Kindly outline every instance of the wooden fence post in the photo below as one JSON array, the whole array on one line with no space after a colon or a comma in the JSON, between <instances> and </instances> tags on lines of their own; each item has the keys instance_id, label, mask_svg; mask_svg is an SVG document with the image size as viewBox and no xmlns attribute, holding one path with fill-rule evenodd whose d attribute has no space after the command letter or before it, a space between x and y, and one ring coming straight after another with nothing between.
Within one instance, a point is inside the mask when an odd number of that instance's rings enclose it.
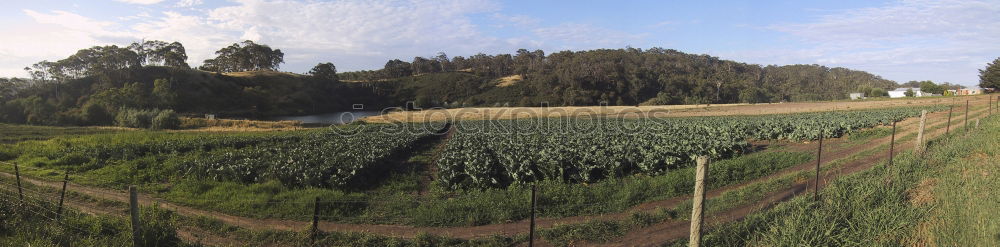
<instances>
[{"instance_id":1,"label":"wooden fence post","mask_svg":"<svg viewBox=\"0 0 1000 247\"><path fill-rule=\"evenodd\" d=\"M820 174L821 166L820 168L821 162L822 151L824 134L821 130L821 133L819 137L819 140L817 152L817 160L815 169L815 173L814 196L814 201L819 201L818 191L819 191Z\"/></svg>"},{"instance_id":2,"label":"wooden fence post","mask_svg":"<svg viewBox=\"0 0 1000 247\"><path fill-rule=\"evenodd\" d=\"M953 105L950 105L949 107L949 111L947 123L946 132L946 137L950 132L950 122L952 117Z\"/></svg>"},{"instance_id":3,"label":"wooden fence post","mask_svg":"<svg viewBox=\"0 0 1000 247\"><path fill-rule=\"evenodd\" d=\"M68 180L68 177L69 171L67 170L64 176L64 179L62 189L60 194L60 198L57 211L56 219L57 221L61 219L61 217L63 210L64 200L66 192Z\"/></svg>"},{"instance_id":4,"label":"wooden fence post","mask_svg":"<svg viewBox=\"0 0 1000 247\"><path fill-rule=\"evenodd\" d=\"M137 190L135 186L129 186L129 195L130 209L132 230L133 242L133 247L142 247L141 238L142 238L141 233L140 215L138 199Z\"/></svg>"},{"instance_id":5,"label":"wooden fence post","mask_svg":"<svg viewBox=\"0 0 1000 247\"><path fill-rule=\"evenodd\" d=\"M926 118L927 111L926 110L922 110L919 124L917 137L915 140L915 144L914 151L919 154L922 154L923 150L924 141L923 140Z\"/></svg>"},{"instance_id":6,"label":"wooden fence post","mask_svg":"<svg viewBox=\"0 0 1000 247\"><path fill-rule=\"evenodd\" d=\"M992 97L988 97L989 113L991 115L992 115L993 109Z\"/></svg>"},{"instance_id":7,"label":"wooden fence post","mask_svg":"<svg viewBox=\"0 0 1000 247\"><path fill-rule=\"evenodd\" d=\"M889 166L892 166L893 164L894 141L895 140L896 130L896 121L894 121L892 125L892 131L890 144L889 157L889 163L888 161Z\"/></svg>"},{"instance_id":8,"label":"wooden fence post","mask_svg":"<svg viewBox=\"0 0 1000 247\"><path fill-rule=\"evenodd\" d=\"M689 246L694 247L700 246L701 242L701 234L703 219L703 213L705 194L705 181L708 171L709 161L707 156L700 156L696 158L696 175L695 188L693 196L693 203L690 233Z\"/></svg>"},{"instance_id":9,"label":"wooden fence post","mask_svg":"<svg viewBox=\"0 0 1000 247\"><path fill-rule=\"evenodd\" d=\"M312 245L315 246L316 238L317 238L319 234L318 225L320 198L316 196L314 204L314 212L312 221L311 234L310 236Z\"/></svg>"},{"instance_id":10,"label":"wooden fence post","mask_svg":"<svg viewBox=\"0 0 1000 247\"><path fill-rule=\"evenodd\" d=\"M530 204L531 208L530 216L529 243L529 247L533 247L534 234L536 225L535 224L536 202L537 185L532 183L531 192Z\"/></svg>"},{"instance_id":11,"label":"wooden fence post","mask_svg":"<svg viewBox=\"0 0 1000 247\"><path fill-rule=\"evenodd\" d=\"M23 204L24 199L21 182L18 163L14 163L15 169L15 173L17 184L19 198L21 203Z\"/></svg>"}]
</instances>

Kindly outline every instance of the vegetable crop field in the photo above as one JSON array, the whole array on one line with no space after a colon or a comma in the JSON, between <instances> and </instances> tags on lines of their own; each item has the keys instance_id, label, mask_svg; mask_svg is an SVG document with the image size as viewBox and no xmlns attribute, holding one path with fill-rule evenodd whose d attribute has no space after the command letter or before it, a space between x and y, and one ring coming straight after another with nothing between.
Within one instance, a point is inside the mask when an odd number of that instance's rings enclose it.
<instances>
[{"instance_id":1,"label":"vegetable crop field","mask_svg":"<svg viewBox=\"0 0 1000 247\"><path fill-rule=\"evenodd\" d=\"M718 189L755 181L783 171L815 162L814 150L791 147L812 146L815 139L851 136L845 144L862 145L866 141L885 137L886 125L920 115L920 110L947 111L947 105L843 111L730 117L636 118L551 118L393 124L356 124L320 129L278 132L183 132L128 130L108 133L56 136L50 139L1 144L0 162L21 164L21 175L48 180L59 180L67 172L73 183L113 193L134 185L157 202L224 218L239 217L232 224L276 220L307 223L313 217L333 225L326 228L364 231L378 225L417 227L421 231L447 236L458 226L508 237L500 243L522 242L517 225L531 217L529 200L534 186L536 193L535 213L549 229L544 236L556 242L587 237L572 237L574 225L551 228L579 217L616 218L642 217L633 211L675 205L693 191L694 157L705 155L713 160L707 189ZM653 218L684 213L683 209L659 209ZM384 230L389 236L411 236L406 231ZM13 173L9 165L0 165L0 172Z\"/></svg>"},{"instance_id":2,"label":"vegetable crop field","mask_svg":"<svg viewBox=\"0 0 1000 247\"><path fill-rule=\"evenodd\" d=\"M728 158L750 150L749 140L787 140L792 141L815 140L821 135L827 138L838 137L860 129L883 125L921 114L917 108L895 108L875 110L738 117L654 118L626 119L544 119L533 119L462 122L438 163L442 178L448 185L466 187L505 187L512 183L526 183L539 180L592 183L608 177L621 177L639 173L655 175L692 165L693 158L704 154L714 158Z\"/></svg>"}]
</instances>

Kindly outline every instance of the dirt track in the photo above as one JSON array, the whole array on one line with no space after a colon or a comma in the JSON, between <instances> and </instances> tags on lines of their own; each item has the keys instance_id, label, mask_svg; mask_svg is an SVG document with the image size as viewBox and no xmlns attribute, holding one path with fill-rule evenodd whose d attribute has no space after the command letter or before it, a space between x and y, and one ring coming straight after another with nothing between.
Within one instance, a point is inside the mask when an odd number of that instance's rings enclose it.
<instances>
[{"instance_id":1,"label":"dirt track","mask_svg":"<svg viewBox=\"0 0 1000 247\"><path fill-rule=\"evenodd\" d=\"M475 238L496 235L513 235L527 232L529 223L525 220L511 223L468 227L420 227L393 225L344 224L321 221L320 229L324 231L365 232L407 238L412 238L421 233L428 233L459 238ZM157 202L162 207L175 210L180 214L190 216L204 216L218 219L228 224L250 229L265 230L302 230L309 226L308 222L284 220L256 219L235 216L177 205L144 195L140 195L140 203L147 206ZM538 228L546 228L561 224L580 223L597 219L610 220L627 218L633 211L646 211L658 208L671 208L687 200L687 195L670 199L640 204L625 212L595 216L578 216L562 218L543 218L536 221ZM687 235L687 224L681 221L659 224L629 233L622 241L629 244L662 242ZM784 190L773 193L765 200L753 205L746 205L710 216L709 225L739 219L756 209L770 205L787 199L802 191L810 183L806 181ZM839 150L824 154L823 163L843 158L888 143L888 136ZM70 183L69 189L92 197L121 202L128 202L127 193L78 185ZM764 178L741 184L729 186L709 191L707 196L715 197L725 192L781 175L808 169L814 165L814 161L800 164ZM874 155L842 165L839 169L827 172L824 178L829 179L841 173L845 174L866 168L885 155ZM915 119L911 118L898 124L899 130L896 137L902 137L915 131ZM948 112L930 113L929 118L930 126L943 124ZM22 178L26 182L58 189L62 183ZM953 119L953 126L962 124L961 114ZM897 143L897 152L904 150L910 144ZM930 135L937 136L944 132L943 128Z\"/></svg>"},{"instance_id":2,"label":"dirt track","mask_svg":"<svg viewBox=\"0 0 1000 247\"><path fill-rule=\"evenodd\" d=\"M813 186L816 182L815 178L811 178L805 181L797 181L792 187L770 193L762 200L750 205L744 205L711 215L706 218L706 225L713 226L739 220L756 211L768 208L805 192L811 192ZM617 246L626 243L631 246L650 246L687 237L689 233L690 221L668 221L640 229L631 231L614 244L591 244L595 246ZM886 153L881 153L854 160L822 173L819 186L822 189L831 181L841 176L850 174L870 168L879 162L887 159ZM940 112L932 114L928 114L928 123L924 128L941 127L935 130L925 132L925 141L944 135L946 131L947 112ZM913 149L915 141L897 142L894 154ZM916 131L915 119L909 119L909 130L902 132L897 132L897 137L905 136ZM952 120L952 130L965 123L962 115L956 114ZM989 114L987 108L975 111L970 111L969 115L978 114ZM956 108L956 112L964 111L964 107ZM879 140L879 145L889 143ZM869 149L861 149L857 152L861 152ZM970 122L975 120L969 118ZM901 126L897 124L897 128Z\"/></svg>"}]
</instances>

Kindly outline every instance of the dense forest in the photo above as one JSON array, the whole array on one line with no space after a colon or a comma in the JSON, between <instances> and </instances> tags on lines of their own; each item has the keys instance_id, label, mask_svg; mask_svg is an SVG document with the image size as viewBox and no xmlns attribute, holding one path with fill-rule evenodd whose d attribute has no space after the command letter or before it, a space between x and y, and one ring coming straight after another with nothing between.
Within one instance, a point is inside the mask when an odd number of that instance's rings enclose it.
<instances>
[{"instance_id":1,"label":"dense forest","mask_svg":"<svg viewBox=\"0 0 1000 247\"><path fill-rule=\"evenodd\" d=\"M528 106L546 102L552 105L594 105L604 103L615 105L657 104L754 103L846 99L851 92L863 92L870 96L884 96L887 89L897 86L895 82L861 71L812 65L764 66L735 62L704 55L688 54L674 50L658 48L643 49L627 48L584 51L563 51L547 55L542 51L519 50L513 55L508 54L492 55L478 54L467 58L459 56L449 59L443 52L432 58L417 57L411 62L390 59L381 70L340 73L340 79L396 92L390 98L416 100L420 106L479 105L517 105ZM413 81L430 83L425 87L417 87ZM472 84L452 85L455 81L465 81ZM452 75L428 75L441 72ZM498 77L511 82L502 84ZM436 88L448 85L455 88ZM427 75L433 79L419 78Z\"/></svg>"},{"instance_id":2,"label":"dense forest","mask_svg":"<svg viewBox=\"0 0 1000 247\"><path fill-rule=\"evenodd\" d=\"M205 60L197 70L189 67L184 46L178 42L142 41L125 47L100 46L84 49L62 60L40 62L25 68L30 78L0 78L0 122L54 125L111 125L166 128L180 115L218 114L224 117L243 117L256 118L280 115L319 113L350 109L352 104L364 104L368 110L413 103L418 107L506 106L567 105L635 105L778 102L846 99L849 93L862 92L870 96L883 96L887 90L901 85L866 72L814 65L763 66L724 60L712 56L689 54L670 49L654 48L644 50L635 48L559 52L548 54L541 50L519 50L514 54L460 56L450 57L442 52L431 58L417 57L408 62L398 59L389 60L382 69L338 73L333 62L319 63L305 75L277 71L284 60L283 51L249 41L235 43L216 52L217 57ZM927 81L906 83L924 86L937 84Z\"/></svg>"}]
</instances>

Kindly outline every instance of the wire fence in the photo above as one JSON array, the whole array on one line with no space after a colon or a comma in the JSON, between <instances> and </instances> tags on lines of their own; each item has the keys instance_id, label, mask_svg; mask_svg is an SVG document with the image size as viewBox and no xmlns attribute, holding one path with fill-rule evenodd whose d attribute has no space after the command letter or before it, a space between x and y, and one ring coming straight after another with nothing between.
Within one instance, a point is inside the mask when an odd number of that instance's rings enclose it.
<instances>
[{"instance_id":1,"label":"wire fence","mask_svg":"<svg viewBox=\"0 0 1000 247\"><path fill-rule=\"evenodd\" d=\"M184 202L170 202L143 195L143 201L162 203L165 208L181 208L193 212L214 214L213 209L232 213L237 216L259 219L283 219L304 221L314 218L327 224L396 224L411 225L424 219L405 210L422 209L428 210L440 207L459 209L464 205L448 205L446 199L422 196L378 198L342 199L321 198L317 201L306 198L276 200L272 198L262 199L223 198L215 199L197 199ZM592 201L566 201L540 193L534 208L528 205L529 197L525 195L516 195L488 210L492 218L466 219L465 223L492 225L501 232L523 232L528 230L520 227L532 212L542 217L623 215L629 213L629 209L640 204L625 198L596 198ZM37 178L20 178L31 182L21 181L20 186L8 177L0 176L0 198L11 202L15 200L27 210L36 212L39 217L55 222L69 230L84 233L92 233L57 219L58 212L51 202L59 200L60 191L52 187L35 183L57 183ZM119 202L130 195L122 190L105 186L94 188L68 181L69 191L84 195L80 197L72 196L64 198L65 204L92 212L105 213L115 211L95 206L95 201L84 199L89 198ZM21 170L53 176L66 174L53 173L53 169L19 165L10 162L0 161L0 165L15 166ZM89 176L85 177L69 174L70 180L78 178L89 183L107 185L117 185L123 182ZM249 208L264 207L266 212L247 210L225 210L224 205L243 205ZM955 124L949 121L948 126L969 128L969 120L960 118ZM390 210L380 209L405 209L403 213L394 213ZM456 224L454 222L438 222L442 225ZM19 200L18 193L24 194L24 200ZM979 111L974 116L983 117L983 112ZM988 114L992 114L992 101ZM102 230L119 230L107 228ZM318 208L318 213L312 213ZM419 222L425 224L434 222ZM1000 107L1000 98L997 103Z\"/></svg>"}]
</instances>

